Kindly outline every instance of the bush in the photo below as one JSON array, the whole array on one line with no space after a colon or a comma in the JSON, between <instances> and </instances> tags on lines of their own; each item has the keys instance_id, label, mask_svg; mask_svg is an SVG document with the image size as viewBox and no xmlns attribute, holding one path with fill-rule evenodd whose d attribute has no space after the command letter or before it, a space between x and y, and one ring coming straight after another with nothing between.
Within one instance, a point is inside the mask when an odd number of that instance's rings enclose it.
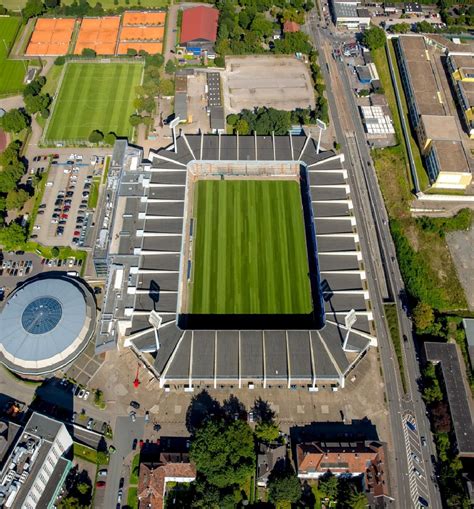
<instances>
[{"instance_id":1,"label":"bush","mask_svg":"<svg viewBox=\"0 0 474 509\"><path fill-rule=\"evenodd\" d=\"M225 67L225 59L223 56L219 56L215 58L214 62L215 66L220 67Z\"/></svg>"},{"instance_id":2,"label":"bush","mask_svg":"<svg viewBox=\"0 0 474 509\"><path fill-rule=\"evenodd\" d=\"M116 136L114 133L110 132L106 134L104 138L104 143L111 146L114 145L114 144L116 140Z\"/></svg>"},{"instance_id":3,"label":"bush","mask_svg":"<svg viewBox=\"0 0 474 509\"><path fill-rule=\"evenodd\" d=\"M54 65L59 66L61 66L65 64L66 60L67 59L63 56L59 56L55 59L54 64Z\"/></svg>"},{"instance_id":4,"label":"bush","mask_svg":"<svg viewBox=\"0 0 474 509\"><path fill-rule=\"evenodd\" d=\"M138 53L137 50L136 50L132 48L128 48L127 51L127 55L130 56L137 56Z\"/></svg>"},{"instance_id":5,"label":"bush","mask_svg":"<svg viewBox=\"0 0 474 509\"><path fill-rule=\"evenodd\" d=\"M166 63L165 68L165 72L169 74L171 74L175 72L176 70L176 65L174 61L172 60L168 60Z\"/></svg>"},{"instance_id":6,"label":"bush","mask_svg":"<svg viewBox=\"0 0 474 509\"><path fill-rule=\"evenodd\" d=\"M88 48L84 48L82 51L82 56L86 57L95 58L97 55L96 51L92 49Z\"/></svg>"}]
</instances>

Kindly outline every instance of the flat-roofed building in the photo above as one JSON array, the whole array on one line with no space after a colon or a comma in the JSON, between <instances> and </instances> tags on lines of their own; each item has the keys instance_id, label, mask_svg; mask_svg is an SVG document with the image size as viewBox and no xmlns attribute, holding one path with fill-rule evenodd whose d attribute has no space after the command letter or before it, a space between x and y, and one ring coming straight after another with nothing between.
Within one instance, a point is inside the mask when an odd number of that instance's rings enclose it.
<instances>
[{"instance_id":1,"label":"flat-roofed building","mask_svg":"<svg viewBox=\"0 0 474 509\"><path fill-rule=\"evenodd\" d=\"M460 139L458 128L455 119L451 114L444 98L447 91L442 89L432 58L429 45L423 36L412 37L400 36L395 46L400 73L407 103L410 122L417 135L417 140L424 159L426 169L432 186L436 188L455 189L464 189L471 183L472 175L467 157Z\"/></svg>"},{"instance_id":2,"label":"flat-roofed building","mask_svg":"<svg viewBox=\"0 0 474 509\"><path fill-rule=\"evenodd\" d=\"M447 57L446 62L455 94L456 101L462 113L462 118L465 128L471 139L474 139L474 54L467 54L459 55L454 52L450 52Z\"/></svg>"},{"instance_id":3,"label":"flat-roofed building","mask_svg":"<svg viewBox=\"0 0 474 509\"><path fill-rule=\"evenodd\" d=\"M350 2L339 2L333 0L332 6L332 10L334 22L337 26L343 26L352 30L358 30L370 26L370 14L368 10L359 6L358 3Z\"/></svg>"},{"instance_id":4,"label":"flat-roofed building","mask_svg":"<svg viewBox=\"0 0 474 509\"><path fill-rule=\"evenodd\" d=\"M0 507L29 509L42 508L53 508L59 492L72 465L70 460L66 459L65 455L72 445L73 441L64 424L58 421L37 413L33 413L14 444L8 457L4 458L2 470L0 472Z\"/></svg>"}]
</instances>

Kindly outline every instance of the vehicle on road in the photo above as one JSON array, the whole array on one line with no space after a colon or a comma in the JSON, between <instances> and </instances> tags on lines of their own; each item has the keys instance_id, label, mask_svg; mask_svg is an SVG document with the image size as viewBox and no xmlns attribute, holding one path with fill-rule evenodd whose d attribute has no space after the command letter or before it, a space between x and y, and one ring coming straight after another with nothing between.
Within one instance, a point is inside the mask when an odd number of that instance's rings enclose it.
<instances>
[{"instance_id":1,"label":"vehicle on road","mask_svg":"<svg viewBox=\"0 0 474 509\"><path fill-rule=\"evenodd\" d=\"M146 411L145 414L145 422L149 422L150 418L149 411Z\"/></svg>"},{"instance_id":2,"label":"vehicle on road","mask_svg":"<svg viewBox=\"0 0 474 509\"><path fill-rule=\"evenodd\" d=\"M423 446L426 446L427 445L426 438L423 436L421 436L421 442Z\"/></svg>"},{"instance_id":3,"label":"vehicle on road","mask_svg":"<svg viewBox=\"0 0 474 509\"><path fill-rule=\"evenodd\" d=\"M93 426L94 422L93 418L90 418L88 421L87 425L87 429L91 430Z\"/></svg>"},{"instance_id":4,"label":"vehicle on road","mask_svg":"<svg viewBox=\"0 0 474 509\"><path fill-rule=\"evenodd\" d=\"M100 469L98 472L98 477L106 477L108 472L108 470L106 469Z\"/></svg>"},{"instance_id":5,"label":"vehicle on road","mask_svg":"<svg viewBox=\"0 0 474 509\"><path fill-rule=\"evenodd\" d=\"M132 411L132 412L129 413L130 419L131 417L132 422L135 422L136 420L136 413Z\"/></svg>"},{"instance_id":6,"label":"vehicle on road","mask_svg":"<svg viewBox=\"0 0 474 509\"><path fill-rule=\"evenodd\" d=\"M137 402L133 400L131 401L130 402L130 406L136 409L139 409L140 408L140 404Z\"/></svg>"},{"instance_id":7,"label":"vehicle on road","mask_svg":"<svg viewBox=\"0 0 474 509\"><path fill-rule=\"evenodd\" d=\"M118 504L120 504L122 500L123 493L123 489L121 487L118 492L117 501Z\"/></svg>"},{"instance_id":8,"label":"vehicle on road","mask_svg":"<svg viewBox=\"0 0 474 509\"><path fill-rule=\"evenodd\" d=\"M416 431L416 424L413 422L407 420L406 423L407 427L412 431Z\"/></svg>"}]
</instances>

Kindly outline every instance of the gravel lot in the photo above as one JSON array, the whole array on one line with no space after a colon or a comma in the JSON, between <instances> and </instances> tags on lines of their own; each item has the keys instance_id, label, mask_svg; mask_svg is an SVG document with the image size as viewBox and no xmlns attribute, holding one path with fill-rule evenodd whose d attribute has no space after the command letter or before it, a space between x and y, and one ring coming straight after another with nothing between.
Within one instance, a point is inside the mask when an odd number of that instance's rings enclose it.
<instances>
[{"instance_id":1,"label":"gravel lot","mask_svg":"<svg viewBox=\"0 0 474 509\"><path fill-rule=\"evenodd\" d=\"M445 236L450 251L454 261L461 285L464 289L469 308L474 311L474 259L473 255L474 251L474 226L467 231L458 231L449 233Z\"/></svg>"},{"instance_id":2,"label":"gravel lot","mask_svg":"<svg viewBox=\"0 0 474 509\"><path fill-rule=\"evenodd\" d=\"M222 74L222 80L226 114L239 112L243 109L252 109L258 106L264 106L290 111L296 108L306 108L310 105L313 109L315 105L314 91L308 68L304 63L294 57L266 56L253 56L249 57L226 57L226 69Z\"/></svg>"}]
</instances>

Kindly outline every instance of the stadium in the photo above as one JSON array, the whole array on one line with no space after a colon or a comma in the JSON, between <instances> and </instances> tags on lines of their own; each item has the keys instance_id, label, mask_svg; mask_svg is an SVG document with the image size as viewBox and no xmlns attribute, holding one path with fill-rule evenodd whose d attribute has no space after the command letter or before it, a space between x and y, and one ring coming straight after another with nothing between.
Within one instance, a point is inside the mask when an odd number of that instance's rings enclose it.
<instances>
[{"instance_id":1,"label":"stadium","mask_svg":"<svg viewBox=\"0 0 474 509\"><path fill-rule=\"evenodd\" d=\"M0 315L0 328L2 332L0 339L0 360L6 367L15 372L24 375L38 376L53 372L69 364L84 350L95 331L96 309L93 297L87 288L76 278L63 276L32 277L10 295Z\"/></svg>"},{"instance_id":2,"label":"stadium","mask_svg":"<svg viewBox=\"0 0 474 509\"><path fill-rule=\"evenodd\" d=\"M110 172L111 190L109 208L114 211L112 221L105 217L101 240L93 255L98 271L107 267L107 291L96 344L97 353L118 346L132 348L159 380L162 387L190 390L228 385L235 387L304 387L310 390L344 387L346 377L376 339L357 227L343 157L328 151L320 153L310 136L247 136L181 135L168 147L151 152L145 160L142 151L120 140L115 145Z\"/></svg>"}]
</instances>

